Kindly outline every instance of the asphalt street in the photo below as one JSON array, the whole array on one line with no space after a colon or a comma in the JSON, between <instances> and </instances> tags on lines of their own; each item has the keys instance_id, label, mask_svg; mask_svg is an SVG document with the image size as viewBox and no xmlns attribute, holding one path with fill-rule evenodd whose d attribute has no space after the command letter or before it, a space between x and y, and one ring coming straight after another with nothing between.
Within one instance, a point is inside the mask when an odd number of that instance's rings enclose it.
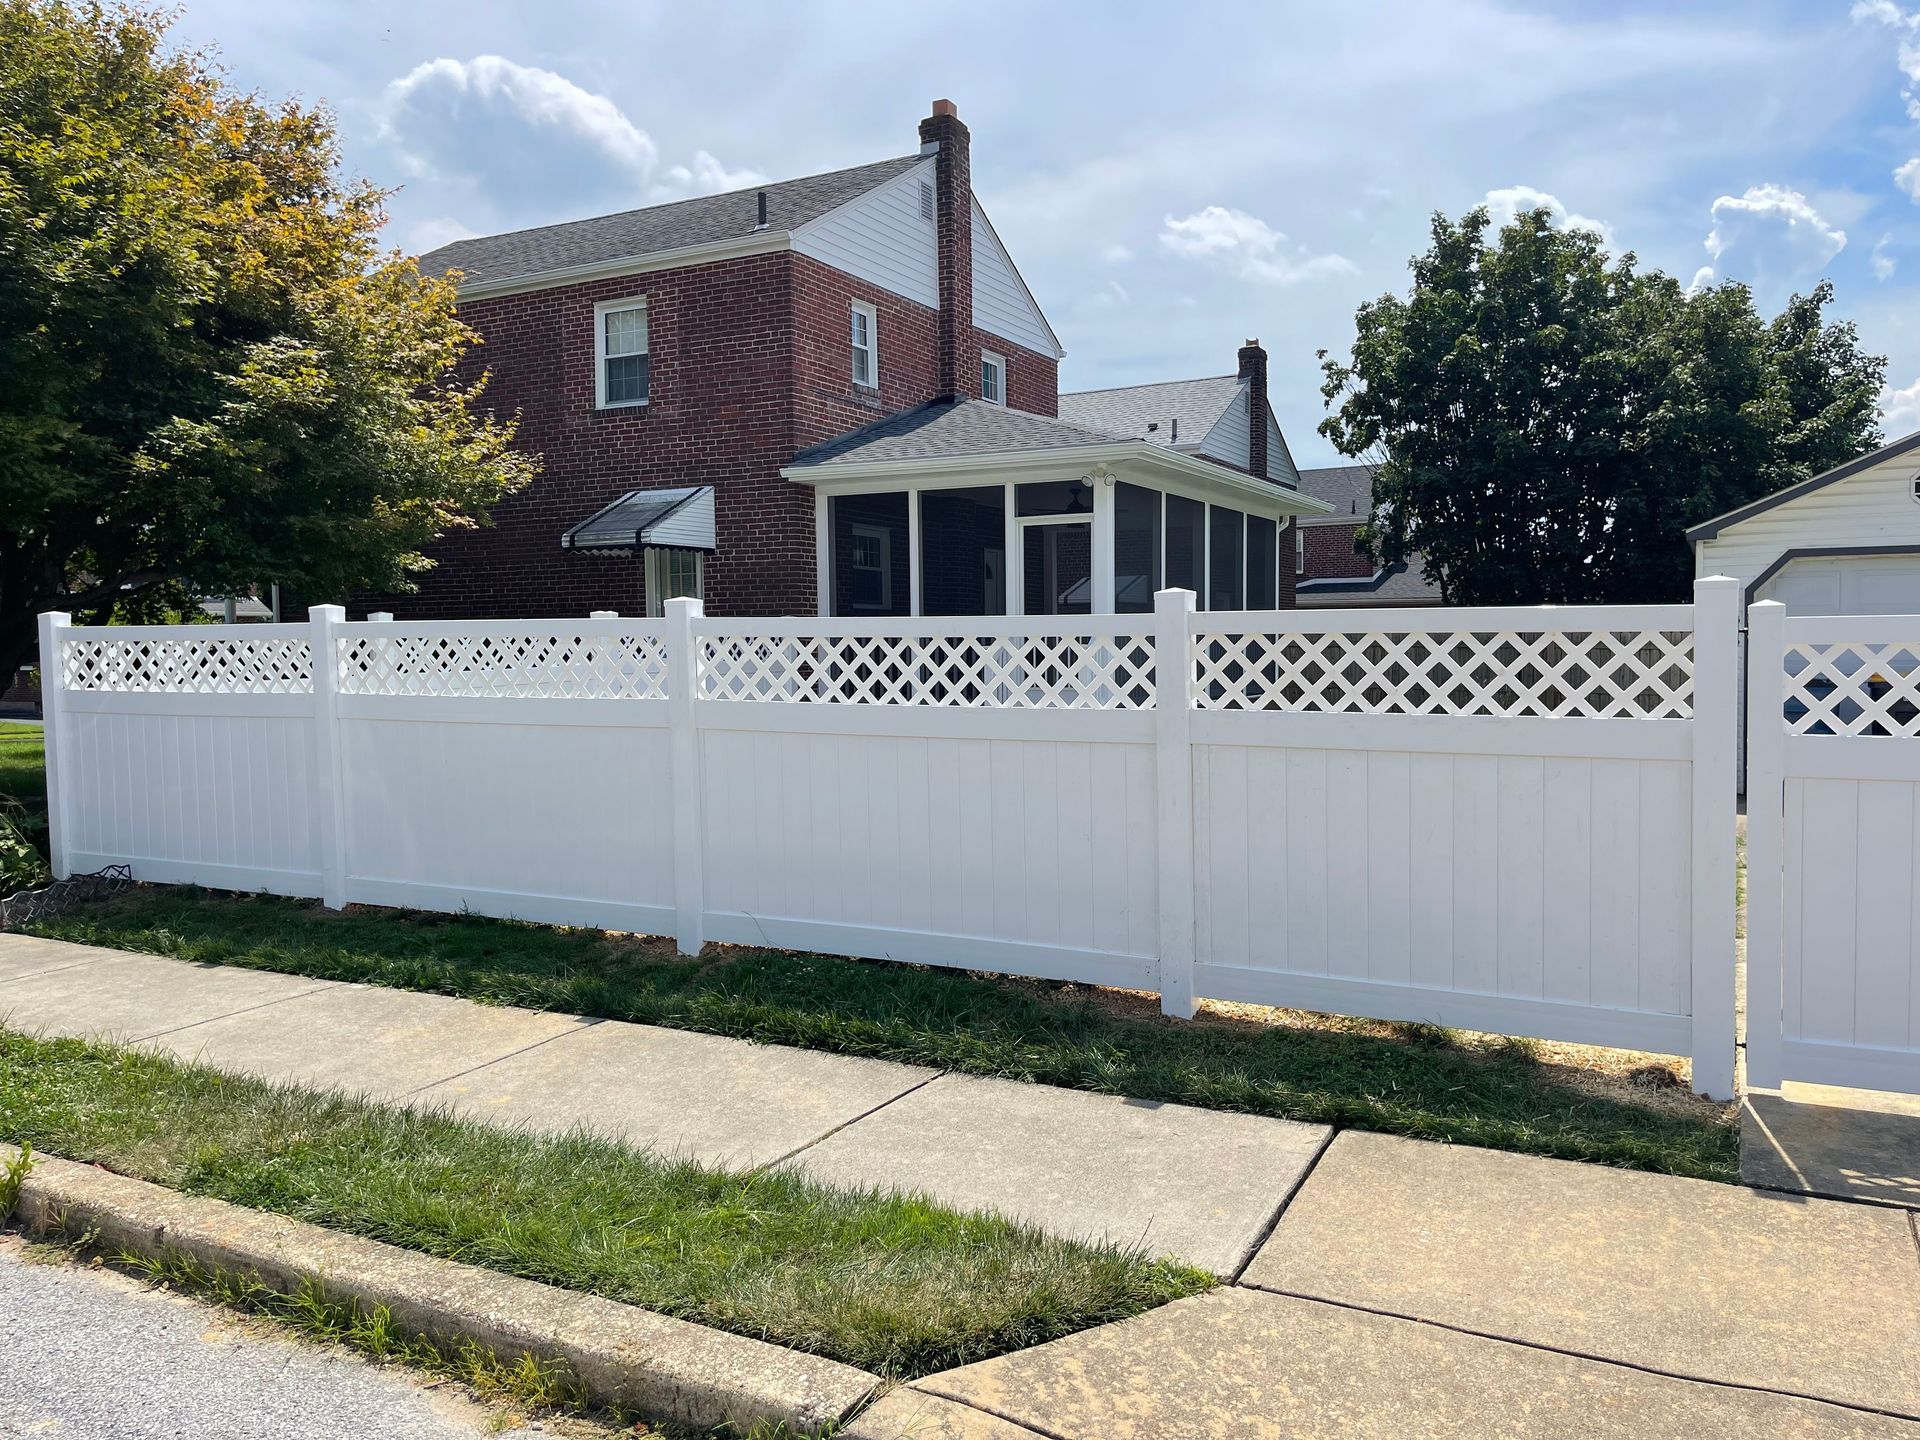
<instances>
[{"instance_id":1,"label":"asphalt street","mask_svg":"<svg viewBox=\"0 0 1920 1440\"><path fill-rule=\"evenodd\" d=\"M374 1366L344 1351L281 1337L266 1326L192 1299L160 1291L111 1270L27 1258L17 1237L0 1236L0 1437L57 1440L382 1440L470 1440L474 1437L555 1437L549 1426L498 1430L496 1414L450 1385L433 1386L410 1370Z\"/></svg>"}]
</instances>

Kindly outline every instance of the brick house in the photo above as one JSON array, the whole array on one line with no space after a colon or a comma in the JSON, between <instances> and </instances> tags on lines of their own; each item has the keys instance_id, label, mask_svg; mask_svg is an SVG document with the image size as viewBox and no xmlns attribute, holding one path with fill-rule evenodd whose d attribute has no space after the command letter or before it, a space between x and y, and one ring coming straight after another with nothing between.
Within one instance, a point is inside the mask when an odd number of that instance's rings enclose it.
<instances>
[{"instance_id":1,"label":"brick house","mask_svg":"<svg viewBox=\"0 0 1920 1440\"><path fill-rule=\"evenodd\" d=\"M1396 566L1377 566L1356 548L1356 536L1371 514L1374 466L1366 463L1301 470L1298 482L1303 491L1327 504L1328 513L1304 517L1297 523L1293 561L1297 604L1317 608L1354 607L1411 607L1440 605L1440 588L1427 577L1419 555Z\"/></svg>"},{"instance_id":2,"label":"brick house","mask_svg":"<svg viewBox=\"0 0 1920 1440\"><path fill-rule=\"evenodd\" d=\"M1082 396L1058 394L1059 342L970 188L970 135L949 101L920 122L917 152L829 174L576 222L455 242L421 258L427 273L459 272L461 314L485 340L468 363L491 370L490 404L522 418L518 441L544 458L541 478L497 507L492 526L445 536L415 594L361 597L354 608L418 618L658 613L665 598L695 593L713 614L1100 613L1147 609L1161 584L1187 584L1215 606L1290 603L1289 519L1325 508L1303 493L1265 398L1266 354L1250 342L1233 377Z\"/></svg>"}]
</instances>

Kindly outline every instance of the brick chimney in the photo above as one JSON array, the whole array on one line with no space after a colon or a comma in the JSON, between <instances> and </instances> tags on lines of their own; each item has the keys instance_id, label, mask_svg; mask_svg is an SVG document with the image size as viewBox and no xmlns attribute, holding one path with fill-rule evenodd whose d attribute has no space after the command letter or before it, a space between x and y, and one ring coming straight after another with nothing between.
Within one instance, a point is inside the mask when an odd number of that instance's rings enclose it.
<instances>
[{"instance_id":1,"label":"brick chimney","mask_svg":"<svg viewBox=\"0 0 1920 1440\"><path fill-rule=\"evenodd\" d=\"M1264 479L1268 476L1267 435L1268 356L1257 339L1248 339L1238 353L1238 378L1249 382L1249 471Z\"/></svg>"},{"instance_id":2,"label":"brick chimney","mask_svg":"<svg viewBox=\"0 0 1920 1440\"><path fill-rule=\"evenodd\" d=\"M934 100L931 114L919 123L922 154L936 153L935 186L939 312L937 336L935 394L979 399L979 368L972 343L972 245L969 129L958 119L956 106L949 99Z\"/></svg>"}]
</instances>

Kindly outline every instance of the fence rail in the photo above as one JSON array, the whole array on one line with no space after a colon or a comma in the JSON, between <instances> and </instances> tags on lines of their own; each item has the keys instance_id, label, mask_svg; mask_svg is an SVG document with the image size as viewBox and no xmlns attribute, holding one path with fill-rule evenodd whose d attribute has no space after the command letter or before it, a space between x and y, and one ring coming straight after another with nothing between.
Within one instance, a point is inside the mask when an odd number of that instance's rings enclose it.
<instances>
[{"instance_id":1,"label":"fence rail","mask_svg":"<svg viewBox=\"0 0 1920 1440\"><path fill-rule=\"evenodd\" d=\"M1188 592L1163 592L1152 616L761 621L711 618L677 600L663 621L352 622L322 606L307 626L83 630L43 616L55 864L60 874L125 861L138 877L672 933L689 952L715 938L1159 990L1170 1013L1189 1014L1203 995L1692 1054L1699 1089L1731 1092L1734 582L1706 581L1692 606L1393 612L1195 612Z\"/></svg>"}]
</instances>

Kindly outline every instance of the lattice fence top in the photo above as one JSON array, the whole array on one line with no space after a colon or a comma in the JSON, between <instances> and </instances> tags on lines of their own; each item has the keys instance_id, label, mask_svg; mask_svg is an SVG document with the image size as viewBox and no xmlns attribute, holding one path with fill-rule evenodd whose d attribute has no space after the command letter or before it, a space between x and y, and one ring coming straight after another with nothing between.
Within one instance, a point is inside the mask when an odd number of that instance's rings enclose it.
<instances>
[{"instance_id":1,"label":"lattice fence top","mask_svg":"<svg viewBox=\"0 0 1920 1440\"><path fill-rule=\"evenodd\" d=\"M307 639L219 632L202 637L156 636L129 629L124 636L82 636L66 639L62 646L63 683L67 688L81 691L158 692L213 695L310 693L313 689L311 647Z\"/></svg>"},{"instance_id":2,"label":"lattice fence top","mask_svg":"<svg viewBox=\"0 0 1920 1440\"><path fill-rule=\"evenodd\" d=\"M698 645L697 693L701 698L719 700L1037 709L1151 709L1154 699L1154 644L1152 635L977 635L937 632L867 636L809 634L805 633L703 636Z\"/></svg>"},{"instance_id":3,"label":"lattice fence top","mask_svg":"<svg viewBox=\"0 0 1920 1440\"><path fill-rule=\"evenodd\" d=\"M1788 643L1784 656L1786 675L1785 722L1790 733L1847 736L1920 736L1920 638L1912 642Z\"/></svg>"},{"instance_id":4,"label":"lattice fence top","mask_svg":"<svg viewBox=\"0 0 1920 1440\"><path fill-rule=\"evenodd\" d=\"M1203 709L1258 709L1332 713L1587 718L1690 718L1693 709L1693 643L1689 631L1611 630L1584 631L1207 632L1196 633L1196 705Z\"/></svg>"},{"instance_id":5,"label":"lattice fence top","mask_svg":"<svg viewBox=\"0 0 1920 1440\"><path fill-rule=\"evenodd\" d=\"M346 635L337 642L340 692L367 695L548 698L666 699L667 664L663 643L658 637L558 628L525 633Z\"/></svg>"}]
</instances>

